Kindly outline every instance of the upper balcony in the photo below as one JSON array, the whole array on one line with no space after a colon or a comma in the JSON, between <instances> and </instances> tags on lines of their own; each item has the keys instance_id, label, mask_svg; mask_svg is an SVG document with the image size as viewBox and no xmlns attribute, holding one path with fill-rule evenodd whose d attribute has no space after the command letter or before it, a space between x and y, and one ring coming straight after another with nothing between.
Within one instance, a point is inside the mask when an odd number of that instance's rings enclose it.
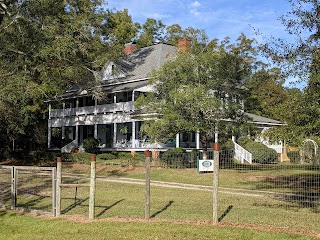
<instances>
[{"instance_id":1,"label":"upper balcony","mask_svg":"<svg viewBox=\"0 0 320 240\"><path fill-rule=\"evenodd\" d=\"M76 108L54 109L49 110L49 118L59 118L66 117L83 115L102 114L110 113L123 112L132 112L134 109L134 104L131 100L130 102L122 102L107 104L91 106L80 107Z\"/></svg>"}]
</instances>

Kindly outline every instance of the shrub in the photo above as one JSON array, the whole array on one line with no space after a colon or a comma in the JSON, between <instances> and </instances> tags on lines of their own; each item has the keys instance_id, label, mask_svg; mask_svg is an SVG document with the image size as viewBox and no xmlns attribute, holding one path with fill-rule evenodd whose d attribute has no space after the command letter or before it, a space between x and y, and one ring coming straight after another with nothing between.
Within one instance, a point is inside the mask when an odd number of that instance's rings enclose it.
<instances>
[{"instance_id":1,"label":"shrub","mask_svg":"<svg viewBox=\"0 0 320 240\"><path fill-rule=\"evenodd\" d=\"M110 160L115 159L118 157L111 153L101 153L103 154L98 154L97 157L97 159L106 160Z\"/></svg>"},{"instance_id":2,"label":"shrub","mask_svg":"<svg viewBox=\"0 0 320 240\"><path fill-rule=\"evenodd\" d=\"M251 153L252 153L252 159L254 162L261 163L269 163L276 162L278 158L278 156L277 152L273 149L268 148L268 147L263 144L259 142L258 142L250 141L252 142L248 142L244 147L245 149Z\"/></svg>"},{"instance_id":3,"label":"shrub","mask_svg":"<svg viewBox=\"0 0 320 240\"><path fill-rule=\"evenodd\" d=\"M230 139L228 140L222 144L220 146L220 150L229 150L227 151L232 150L234 149L234 142Z\"/></svg>"},{"instance_id":4,"label":"shrub","mask_svg":"<svg viewBox=\"0 0 320 240\"><path fill-rule=\"evenodd\" d=\"M83 146L85 150L87 153L91 153L96 154L98 150L99 141L97 139L93 138L89 137L91 138L86 138L83 142Z\"/></svg>"},{"instance_id":5,"label":"shrub","mask_svg":"<svg viewBox=\"0 0 320 240\"><path fill-rule=\"evenodd\" d=\"M300 161L300 152L298 151L290 151L292 152L288 152L287 155L289 158L291 163L299 163Z\"/></svg>"},{"instance_id":6,"label":"shrub","mask_svg":"<svg viewBox=\"0 0 320 240\"><path fill-rule=\"evenodd\" d=\"M184 167L186 162L189 162L185 153L186 152L184 149L180 148L174 148L176 149L172 149L168 150L162 154L161 159L160 157L163 166L173 168L179 168Z\"/></svg>"},{"instance_id":7,"label":"shrub","mask_svg":"<svg viewBox=\"0 0 320 240\"><path fill-rule=\"evenodd\" d=\"M118 154L118 158L132 158L132 156L130 152L119 152Z\"/></svg>"},{"instance_id":8,"label":"shrub","mask_svg":"<svg viewBox=\"0 0 320 240\"><path fill-rule=\"evenodd\" d=\"M65 160L68 161L68 160L72 162L81 163L89 163L90 161L90 159L92 155L91 153L83 152L79 152L77 153L73 153L69 155L68 154L68 159Z\"/></svg>"},{"instance_id":9,"label":"shrub","mask_svg":"<svg viewBox=\"0 0 320 240\"><path fill-rule=\"evenodd\" d=\"M32 153L31 151L31 156L33 161L42 161L44 160L55 161L57 154L53 153L54 152L38 151L33 151Z\"/></svg>"}]
</instances>

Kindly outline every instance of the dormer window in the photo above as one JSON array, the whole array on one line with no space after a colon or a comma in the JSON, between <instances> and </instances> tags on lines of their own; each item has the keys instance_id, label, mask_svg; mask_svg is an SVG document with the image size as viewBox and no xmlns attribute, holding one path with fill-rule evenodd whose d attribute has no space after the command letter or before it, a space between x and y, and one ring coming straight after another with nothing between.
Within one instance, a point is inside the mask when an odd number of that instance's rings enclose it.
<instances>
[{"instance_id":1,"label":"dormer window","mask_svg":"<svg viewBox=\"0 0 320 240\"><path fill-rule=\"evenodd\" d=\"M103 80L113 80L118 78L122 78L126 76L120 71L118 70L116 65L112 62L111 62L107 65L106 66L104 70L103 76Z\"/></svg>"}]
</instances>

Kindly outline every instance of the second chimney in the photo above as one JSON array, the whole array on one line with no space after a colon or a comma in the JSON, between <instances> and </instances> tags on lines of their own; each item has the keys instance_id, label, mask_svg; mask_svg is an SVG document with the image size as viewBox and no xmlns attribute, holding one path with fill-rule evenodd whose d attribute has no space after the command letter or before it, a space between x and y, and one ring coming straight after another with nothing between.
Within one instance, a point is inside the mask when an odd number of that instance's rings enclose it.
<instances>
[{"instance_id":1,"label":"second chimney","mask_svg":"<svg viewBox=\"0 0 320 240\"><path fill-rule=\"evenodd\" d=\"M190 51L191 47L191 41L188 39L179 39L178 42L178 51Z\"/></svg>"},{"instance_id":2,"label":"second chimney","mask_svg":"<svg viewBox=\"0 0 320 240\"><path fill-rule=\"evenodd\" d=\"M135 42L133 42L125 44L125 46L124 50L125 56L127 56L131 54L132 53L137 50L137 48Z\"/></svg>"}]
</instances>

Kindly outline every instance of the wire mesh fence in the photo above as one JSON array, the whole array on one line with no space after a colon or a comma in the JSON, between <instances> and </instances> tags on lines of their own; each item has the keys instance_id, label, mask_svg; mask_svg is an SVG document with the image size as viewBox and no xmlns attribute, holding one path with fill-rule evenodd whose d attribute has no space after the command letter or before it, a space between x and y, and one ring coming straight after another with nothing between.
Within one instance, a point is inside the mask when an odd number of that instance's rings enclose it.
<instances>
[{"instance_id":1,"label":"wire mesh fence","mask_svg":"<svg viewBox=\"0 0 320 240\"><path fill-rule=\"evenodd\" d=\"M6 206L10 206L12 208L21 208L31 210L35 210L43 212L54 213L55 205L55 168L35 167L31 167L15 166L9 167L1 166L0 170L0 174L1 188L2 204Z\"/></svg>"},{"instance_id":2,"label":"wire mesh fence","mask_svg":"<svg viewBox=\"0 0 320 240\"><path fill-rule=\"evenodd\" d=\"M2 166L0 166L0 205L4 205L7 206L11 205L11 196L12 174L12 167Z\"/></svg>"},{"instance_id":3,"label":"wire mesh fence","mask_svg":"<svg viewBox=\"0 0 320 240\"><path fill-rule=\"evenodd\" d=\"M274 227L306 229L320 231L319 223L320 219L320 169L313 155L301 154L300 150L295 149L284 156L278 156L267 161L260 161L257 156L267 159L267 153L262 152L254 153L252 165L245 161L243 165L237 158L234 150L224 150L219 152L219 178L218 217L220 222L227 222L239 224L260 224ZM198 160L203 159L203 153L198 151L174 154L159 154L158 158L152 159L150 217L154 218L184 221L212 221L213 175L209 172L199 173L198 168ZM98 171L95 210L95 218L121 217L126 218L144 218L145 182L145 171L143 157L135 168L125 168L129 166L104 166L110 170L102 173ZM26 170L17 170L18 179L17 184L17 206L50 208L49 200L45 203L41 202L46 198L49 188L49 180L48 174ZM79 214L84 216L88 215L89 195L89 187L74 187L62 188L62 214ZM8 169L0 168L1 180L1 196L2 202L11 201L7 194L10 189L10 174ZM64 174L62 180L63 184L83 184L88 183L89 173L84 175L70 174ZM214 159L213 151L209 151L207 158Z\"/></svg>"}]
</instances>

